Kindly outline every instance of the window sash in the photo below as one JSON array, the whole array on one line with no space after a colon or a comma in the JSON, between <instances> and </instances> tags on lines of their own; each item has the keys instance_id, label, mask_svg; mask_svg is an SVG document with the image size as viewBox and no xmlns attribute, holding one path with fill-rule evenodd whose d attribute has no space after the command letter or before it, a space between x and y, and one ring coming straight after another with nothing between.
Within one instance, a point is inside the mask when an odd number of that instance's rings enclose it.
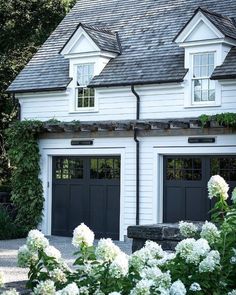
<instances>
[{"instance_id":1,"label":"window sash","mask_svg":"<svg viewBox=\"0 0 236 295\"><path fill-rule=\"evenodd\" d=\"M78 108L94 108L95 106L95 93L93 88L81 87L77 87L76 89L77 107Z\"/></svg>"},{"instance_id":2,"label":"window sash","mask_svg":"<svg viewBox=\"0 0 236 295\"><path fill-rule=\"evenodd\" d=\"M92 79L94 75L94 64L92 63L89 63L85 64L78 64L77 67L77 76L76 97L76 101L75 106L76 104L76 109L85 109L94 108L95 106L95 96L94 89L92 88L88 88L87 85L89 84Z\"/></svg>"},{"instance_id":3,"label":"window sash","mask_svg":"<svg viewBox=\"0 0 236 295\"><path fill-rule=\"evenodd\" d=\"M199 103L214 102L215 100L215 81L210 80L211 75L214 70L214 63L215 57L214 52L209 52L205 53L201 53L195 54L193 56L192 77L192 81L191 85L192 89L192 97L193 103Z\"/></svg>"}]
</instances>

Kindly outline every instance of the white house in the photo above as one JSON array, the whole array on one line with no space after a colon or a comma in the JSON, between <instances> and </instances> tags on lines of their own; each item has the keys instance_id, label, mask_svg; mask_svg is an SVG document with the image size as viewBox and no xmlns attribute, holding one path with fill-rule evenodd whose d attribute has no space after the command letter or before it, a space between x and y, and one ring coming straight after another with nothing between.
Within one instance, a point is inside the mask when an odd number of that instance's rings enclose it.
<instances>
[{"instance_id":1,"label":"white house","mask_svg":"<svg viewBox=\"0 0 236 295\"><path fill-rule=\"evenodd\" d=\"M80 126L73 132L68 132L69 124L61 124L59 132L46 132L40 137L41 165L41 177L43 182L45 202L42 230L45 234L70 235L75 226L83 221L95 231L97 237L110 237L123 240L129 225L206 219L210 205L206 190L207 182L212 174L221 174L231 186L236 186L236 131L230 128L200 128L197 119L202 114L210 115L227 112L236 112L236 6L234 0L213 1L209 0L168 1L162 0L80 0L74 7L7 90L18 98L21 106L21 119L35 119L46 121L53 118L65 122L80 121Z\"/></svg>"}]
</instances>

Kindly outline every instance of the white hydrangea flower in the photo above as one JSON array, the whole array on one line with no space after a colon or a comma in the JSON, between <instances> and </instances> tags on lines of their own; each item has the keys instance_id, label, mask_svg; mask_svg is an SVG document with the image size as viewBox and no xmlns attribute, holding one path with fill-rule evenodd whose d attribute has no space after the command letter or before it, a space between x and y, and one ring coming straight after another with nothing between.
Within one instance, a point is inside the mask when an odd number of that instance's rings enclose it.
<instances>
[{"instance_id":1,"label":"white hydrangea flower","mask_svg":"<svg viewBox=\"0 0 236 295\"><path fill-rule=\"evenodd\" d=\"M228 295L236 295L236 289L235 289L230 292L228 292Z\"/></svg>"},{"instance_id":2,"label":"white hydrangea flower","mask_svg":"<svg viewBox=\"0 0 236 295\"><path fill-rule=\"evenodd\" d=\"M234 204L236 204L236 187L235 187L232 193L232 195L231 199Z\"/></svg>"},{"instance_id":3,"label":"white hydrangea flower","mask_svg":"<svg viewBox=\"0 0 236 295\"><path fill-rule=\"evenodd\" d=\"M47 246L44 250L44 252L47 256L55 259L55 260L59 261L61 257L61 255L60 251L53 246Z\"/></svg>"},{"instance_id":4,"label":"white hydrangea flower","mask_svg":"<svg viewBox=\"0 0 236 295\"><path fill-rule=\"evenodd\" d=\"M56 289L53 281L51 280L45 280L47 281L42 281L35 287L33 291L35 292L32 294L39 295L55 295L56 291Z\"/></svg>"},{"instance_id":5,"label":"white hydrangea flower","mask_svg":"<svg viewBox=\"0 0 236 295\"><path fill-rule=\"evenodd\" d=\"M63 289L61 290L56 292L56 295L79 295L80 293L78 286L77 287L76 283L72 283L68 285Z\"/></svg>"},{"instance_id":6,"label":"white hydrangea flower","mask_svg":"<svg viewBox=\"0 0 236 295\"><path fill-rule=\"evenodd\" d=\"M201 291L202 290L200 285L198 283L194 282L195 283L192 283L189 290L194 292L199 291Z\"/></svg>"},{"instance_id":7,"label":"white hydrangea flower","mask_svg":"<svg viewBox=\"0 0 236 295\"><path fill-rule=\"evenodd\" d=\"M7 290L1 293L1 295L20 295L19 291L18 293L16 289L9 289L11 290Z\"/></svg>"},{"instance_id":8,"label":"white hydrangea flower","mask_svg":"<svg viewBox=\"0 0 236 295\"><path fill-rule=\"evenodd\" d=\"M65 273L59 268L55 268L54 270L49 273L49 274L51 278L54 282L65 283L67 282L67 278Z\"/></svg>"},{"instance_id":9,"label":"white hydrangea flower","mask_svg":"<svg viewBox=\"0 0 236 295\"><path fill-rule=\"evenodd\" d=\"M110 262L114 261L117 256L121 254L121 251L118 246L115 245L110 238L106 239L102 239L99 241L97 246L95 252L97 259L104 261L110 261Z\"/></svg>"},{"instance_id":10,"label":"white hydrangea flower","mask_svg":"<svg viewBox=\"0 0 236 295\"><path fill-rule=\"evenodd\" d=\"M171 253L165 252L165 254L163 258L155 260L154 262L154 260L148 261L148 265L152 266L156 265L157 266L165 266L167 263L176 258L176 253Z\"/></svg>"},{"instance_id":11,"label":"white hydrangea flower","mask_svg":"<svg viewBox=\"0 0 236 295\"><path fill-rule=\"evenodd\" d=\"M129 268L128 259L127 255L125 253L121 252L114 260L111 264L110 266L110 270L109 271L111 276L115 278L118 278L126 276L128 273Z\"/></svg>"},{"instance_id":12,"label":"white hydrangea flower","mask_svg":"<svg viewBox=\"0 0 236 295\"><path fill-rule=\"evenodd\" d=\"M119 292L112 292L107 295L121 295L121 293Z\"/></svg>"},{"instance_id":13,"label":"white hydrangea flower","mask_svg":"<svg viewBox=\"0 0 236 295\"><path fill-rule=\"evenodd\" d=\"M85 286L81 287L79 290L79 294L84 295L89 295L89 288Z\"/></svg>"},{"instance_id":14,"label":"white hydrangea flower","mask_svg":"<svg viewBox=\"0 0 236 295\"><path fill-rule=\"evenodd\" d=\"M147 252L145 248L143 248L135 252L130 256L129 257L129 266L134 268L135 270L139 271L143 268L150 257L146 255L147 253L145 252Z\"/></svg>"},{"instance_id":15,"label":"white hydrangea flower","mask_svg":"<svg viewBox=\"0 0 236 295\"><path fill-rule=\"evenodd\" d=\"M206 221L204 225L202 227L201 234L200 232L201 237L207 240L211 245L215 243L220 237L220 232L214 224L210 222Z\"/></svg>"},{"instance_id":16,"label":"white hydrangea flower","mask_svg":"<svg viewBox=\"0 0 236 295\"><path fill-rule=\"evenodd\" d=\"M0 287L1 289L4 285L5 277L4 279L4 274L1 270L0 272Z\"/></svg>"},{"instance_id":17,"label":"white hydrangea flower","mask_svg":"<svg viewBox=\"0 0 236 295\"><path fill-rule=\"evenodd\" d=\"M192 238L188 238L183 240L178 243L175 249L176 250L176 254L177 254L181 255L179 256L185 259L188 256L192 253L194 245L196 241L196 240Z\"/></svg>"},{"instance_id":18,"label":"white hydrangea flower","mask_svg":"<svg viewBox=\"0 0 236 295\"><path fill-rule=\"evenodd\" d=\"M92 231L83 223L82 222L79 226L74 229L72 243L74 247L79 248L83 245L88 246L86 247L90 247L93 245L94 239L94 235L93 231Z\"/></svg>"},{"instance_id":19,"label":"white hydrangea flower","mask_svg":"<svg viewBox=\"0 0 236 295\"><path fill-rule=\"evenodd\" d=\"M228 187L228 185L222 177L218 175L215 175L211 177L208 183L208 195L211 200L213 197L217 197L222 196L224 200L227 200L228 196L229 185Z\"/></svg>"},{"instance_id":20,"label":"white hydrangea flower","mask_svg":"<svg viewBox=\"0 0 236 295\"><path fill-rule=\"evenodd\" d=\"M188 222L180 221L179 223L179 227L181 235L187 238L191 238L191 237L195 236L195 235L197 232L197 226L192 223Z\"/></svg>"},{"instance_id":21,"label":"white hydrangea flower","mask_svg":"<svg viewBox=\"0 0 236 295\"><path fill-rule=\"evenodd\" d=\"M129 265L133 267L138 271L139 271L147 264L150 266L154 266L157 261L164 258L167 254L163 251L162 247L155 242L151 241L147 241L144 247L137 251L132 254L129 258Z\"/></svg>"},{"instance_id":22,"label":"white hydrangea flower","mask_svg":"<svg viewBox=\"0 0 236 295\"><path fill-rule=\"evenodd\" d=\"M220 266L220 253L217 251L213 250L211 251L210 251L205 259L203 259L199 265L199 272L213 272L216 268Z\"/></svg>"},{"instance_id":23,"label":"white hydrangea flower","mask_svg":"<svg viewBox=\"0 0 236 295\"><path fill-rule=\"evenodd\" d=\"M203 238L197 240L188 238L190 239L181 240L176 247L176 254L179 254L181 258L185 259L186 263L191 263L197 265L200 261L201 257L205 257L209 252L210 251L210 247L207 241L208 240L202 239Z\"/></svg>"},{"instance_id":24,"label":"white hydrangea flower","mask_svg":"<svg viewBox=\"0 0 236 295\"><path fill-rule=\"evenodd\" d=\"M143 279L141 280L140 280L132 290L131 289L130 295L147 295L151 294L150 288L153 286L153 281L144 279Z\"/></svg>"},{"instance_id":25,"label":"white hydrangea flower","mask_svg":"<svg viewBox=\"0 0 236 295\"><path fill-rule=\"evenodd\" d=\"M147 253L152 254L150 255L154 257L152 258L160 259L158 258L163 258L164 254L164 252L161 246L155 242L151 241L146 241L145 243L145 247L144 247L147 252Z\"/></svg>"},{"instance_id":26,"label":"white hydrangea flower","mask_svg":"<svg viewBox=\"0 0 236 295\"><path fill-rule=\"evenodd\" d=\"M19 248L18 253L17 259L18 261L18 266L22 268L26 268L30 266L31 264L35 264L38 260L38 256L37 252L33 251L30 251L27 245L24 245Z\"/></svg>"},{"instance_id":27,"label":"white hydrangea flower","mask_svg":"<svg viewBox=\"0 0 236 295\"><path fill-rule=\"evenodd\" d=\"M48 241L43 234L38 230L31 230L28 235L27 239L26 244L28 247L30 251L34 251L41 250L45 249L48 245L49 247L49 243Z\"/></svg>"},{"instance_id":28,"label":"white hydrangea flower","mask_svg":"<svg viewBox=\"0 0 236 295\"><path fill-rule=\"evenodd\" d=\"M178 280L174 282L171 286L170 291L170 295L185 295L187 292L185 287L181 280Z\"/></svg>"},{"instance_id":29,"label":"white hydrangea flower","mask_svg":"<svg viewBox=\"0 0 236 295\"><path fill-rule=\"evenodd\" d=\"M232 264L236 264L236 249L233 248L232 251L233 249L233 255L230 260L231 265Z\"/></svg>"},{"instance_id":30,"label":"white hydrangea flower","mask_svg":"<svg viewBox=\"0 0 236 295\"><path fill-rule=\"evenodd\" d=\"M140 275L142 279L153 281L155 288L164 288L166 289L170 287L171 283L171 279L170 272L162 272L158 267L154 266L155 267L146 267L141 271Z\"/></svg>"}]
</instances>

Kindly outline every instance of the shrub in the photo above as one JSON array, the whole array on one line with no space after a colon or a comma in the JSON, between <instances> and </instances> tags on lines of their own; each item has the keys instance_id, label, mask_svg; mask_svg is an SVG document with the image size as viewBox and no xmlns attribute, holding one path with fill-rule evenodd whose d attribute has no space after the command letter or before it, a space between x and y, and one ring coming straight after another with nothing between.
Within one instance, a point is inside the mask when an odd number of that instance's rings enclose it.
<instances>
[{"instance_id":1,"label":"shrub","mask_svg":"<svg viewBox=\"0 0 236 295\"><path fill-rule=\"evenodd\" d=\"M0 240L11 239L13 239L23 237L23 234L20 228L15 224L11 215L7 209L5 207L1 206L0 207Z\"/></svg>"},{"instance_id":2,"label":"shrub","mask_svg":"<svg viewBox=\"0 0 236 295\"><path fill-rule=\"evenodd\" d=\"M233 193L233 203L230 207L226 201L228 197L228 187L223 178L214 176L208 183L209 198L216 197L216 205L212 212L214 224L206 221L199 233L192 223L180 222L181 233L187 237L176 245L175 253L169 253L162 250L161 246L154 242L148 240L142 249L134 253L129 257L124 253L109 239L101 239L95 249L93 245L94 234L89 228L82 224L75 229L73 239L73 245L77 248L74 265L76 269L72 270L66 265L57 249L50 247L46 238L37 230L31 231L28 236L26 244L19 249L18 260L21 267L30 267L28 287L32 289L35 294L63 295L70 294L93 295L91 294L104 295L183 295L189 294L208 295L231 295L236 294L236 234L235 230L236 222L236 189Z\"/></svg>"}]
</instances>

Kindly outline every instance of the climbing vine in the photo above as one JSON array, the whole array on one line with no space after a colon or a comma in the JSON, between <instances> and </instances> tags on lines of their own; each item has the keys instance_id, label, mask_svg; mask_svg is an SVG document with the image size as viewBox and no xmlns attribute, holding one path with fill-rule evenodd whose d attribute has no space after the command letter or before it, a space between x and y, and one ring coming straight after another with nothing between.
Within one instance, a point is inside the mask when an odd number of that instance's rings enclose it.
<instances>
[{"instance_id":1,"label":"climbing vine","mask_svg":"<svg viewBox=\"0 0 236 295\"><path fill-rule=\"evenodd\" d=\"M236 113L231 113L227 112L229 113L224 113L213 115L206 115L204 114L199 117L199 119L203 127L207 127L210 123L211 122L216 122L221 126L226 127L230 127L235 128L236 126Z\"/></svg>"},{"instance_id":2,"label":"climbing vine","mask_svg":"<svg viewBox=\"0 0 236 295\"><path fill-rule=\"evenodd\" d=\"M15 221L25 233L38 225L42 218L43 202L44 202L42 184L41 180L39 179L40 169L40 156L38 144L38 136L42 130L43 126L43 123L39 121L25 121L19 122L13 123L7 131L7 137L8 153L13 170L12 171L12 195L11 199L17 210L16 220Z\"/></svg>"}]
</instances>

